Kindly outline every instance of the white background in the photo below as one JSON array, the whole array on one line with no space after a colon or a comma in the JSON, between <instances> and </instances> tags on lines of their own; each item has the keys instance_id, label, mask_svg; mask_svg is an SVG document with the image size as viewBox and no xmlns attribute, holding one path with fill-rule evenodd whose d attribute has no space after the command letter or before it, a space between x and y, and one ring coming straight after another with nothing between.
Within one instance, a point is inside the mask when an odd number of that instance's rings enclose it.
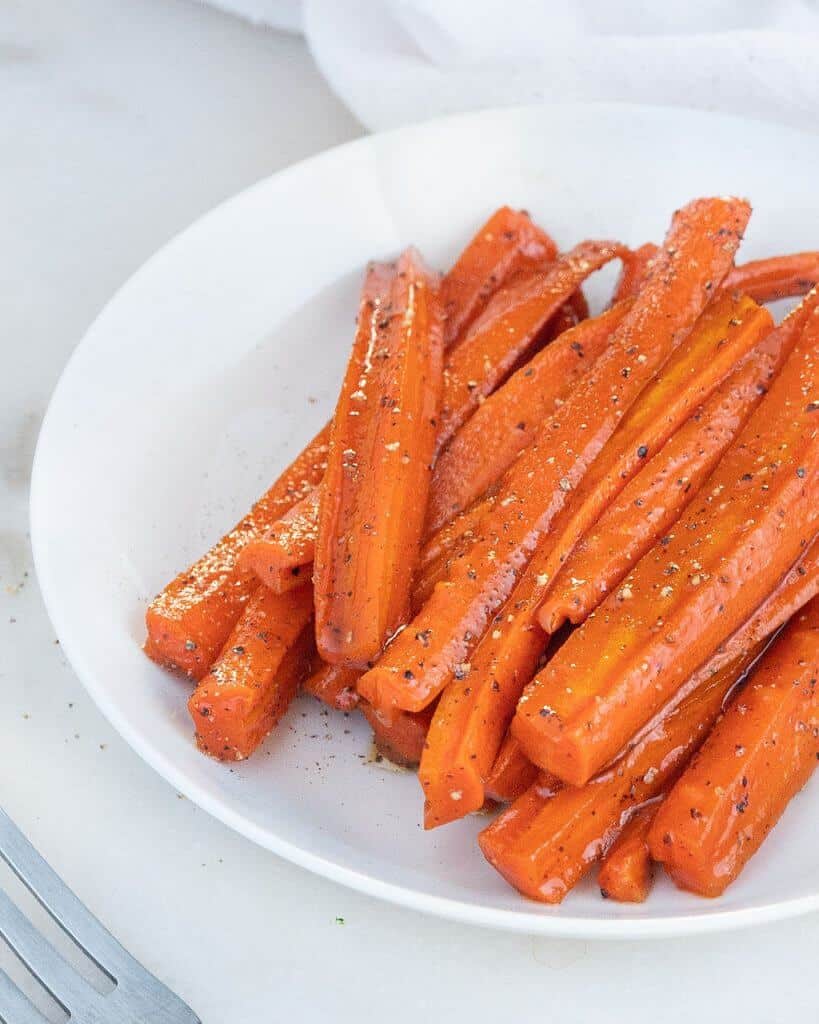
<instances>
[{"instance_id":1,"label":"white background","mask_svg":"<svg viewBox=\"0 0 819 1024\"><path fill-rule=\"evenodd\" d=\"M814 982L819 916L722 936L635 944L543 940L465 928L380 904L303 872L242 840L185 801L129 751L94 708L63 659L38 597L26 534L28 473L39 423L60 369L107 296L157 247L219 199L293 161L362 132L326 89L300 40L249 26L182 0L7 0L0 8L0 618L0 800L56 867L132 952L195 1007L206 1024L259 1024L270 1021L357 1021L384 1013L390 1020L559 1021L736 1021L755 1023L817 1019L819 992Z\"/></svg>"}]
</instances>

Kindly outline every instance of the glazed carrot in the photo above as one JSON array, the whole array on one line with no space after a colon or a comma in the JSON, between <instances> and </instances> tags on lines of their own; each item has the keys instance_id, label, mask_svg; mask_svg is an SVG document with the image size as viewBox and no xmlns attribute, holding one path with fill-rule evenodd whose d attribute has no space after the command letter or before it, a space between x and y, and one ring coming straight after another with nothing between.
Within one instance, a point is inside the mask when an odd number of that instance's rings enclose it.
<instances>
[{"instance_id":1,"label":"glazed carrot","mask_svg":"<svg viewBox=\"0 0 819 1024\"><path fill-rule=\"evenodd\" d=\"M646 243L637 249L631 251L624 257L622 271L615 289L612 301L612 306L627 298L634 298L644 284L649 270L650 264L659 251L659 247L652 243Z\"/></svg>"},{"instance_id":2,"label":"glazed carrot","mask_svg":"<svg viewBox=\"0 0 819 1024\"><path fill-rule=\"evenodd\" d=\"M225 646L208 673L198 684L189 701L189 709L195 725L198 745L205 753L222 760L238 760L248 757L280 719L296 692L299 682L309 670L311 654L314 648L310 622L312 615L312 595L309 586L278 596L260 587L251 599L231 633Z\"/></svg>"},{"instance_id":3,"label":"glazed carrot","mask_svg":"<svg viewBox=\"0 0 819 1024\"><path fill-rule=\"evenodd\" d=\"M414 251L408 250L395 265L372 267L368 273L379 281L376 298L364 302L352 354L333 422L327 472L322 485L313 577L317 644L323 660L361 668L380 653L384 643L408 615L412 579L419 553L434 445L442 360L441 323L436 278L427 271Z\"/></svg>"},{"instance_id":4,"label":"glazed carrot","mask_svg":"<svg viewBox=\"0 0 819 1024\"><path fill-rule=\"evenodd\" d=\"M407 629L397 636L377 665L360 679L360 692L379 706L397 705L411 711L424 707L444 688L456 666L468 663L469 656L563 506L644 385L689 331L728 268L749 214L747 204L737 200L698 200L677 213L653 274L596 364L595 371L580 382L554 417L546 421L538 438L510 468L501 486L486 537L473 546L467 558L456 561L445 585L440 585Z\"/></svg>"},{"instance_id":5,"label":"glazed carrot","mask_svg":"<svg viewBox=\"0 0 819 1024\"><path fill-rule=\"evenodd\" d=\"M819 524L819 421L812 411L817 385L819 315L807 314L802 335L771 388L674 530L641 559L620 590L608 597L595 616L587 620L528 687L517 710L512 729L532 761L574 785L582 785L607 763L674 693L695 668L774 590L779 580L811 542Z\"/></svg>"},{"instance_id":6,"label":"glazed carrot","mask_svg":"<svg viewBox=\"0 0 819 1024\"><path fill-rule=\"evenodd\" d=\"M321 662L303 682L303 689L332 708L342 711L351 711L358 705L359 699L355 687L360 674L357 670Z\"/></svg>"},{"instance_id":7,"label":"glazed carrot","mask_svg":"<svg viewBox=\"0 0 819 1024\"><path fill-rule=\"evenodd\" d=\"M441 297L444 319L444 343L448 348L455 344L466 328L483 310L491 297L512 275L523 268L551 262L557 257L557 247L550 237L535 225L524 211L516 211L504 206L497 210L482 227L466 247L441 283Z\"/></svg>"},{"instance_id":8,"label":"glazed carrot","mask_svg":"<svg viewBox=\"0 0 819 1024\"><path fill-rule=\"evenodd\" d=\"M819 282L819 252L804 252L749 262L734 268L727 276L722 287L744 293L759 302L768 302L784 298L805 295Z\"/></svg>"},{"instance_id":9,"label":"glazed carrot","mask_svg":"<svg viewBox=\"0 0 819 1024\"><path fill-rule=\"evenodd\" d=\"M239 564L241 568L254 572L260 581L276 592L292 588L291 581L302 582L310 576L306 568L313 562L317 532L320 488L316 487L278 520L260 537L249 542L239 555Z\"/></svg>"},{"instance_id":10,"label":"glazed carrot","mask_svg":"<svg viewBox=\"0 0 819 1024\"><path fill-rule=\"evenodd\" d=\"M446 359L437 438L438 450L445 445L485 398L499 386L533 347L551 318L589 275L622 254L624 248L613 242L586 241L580 244L547 267L522 276L495 294L479 317L474 321L463 339Z\"/></svg>"},{"instance_id":11,"label":"glazed carrot","mask_svg":"<svg viewBox=\"0 0 819 1024\"><path fill-rule=\"evenodd\" d=\"M536 781L540 771L526 758L517 740L508 732L502 743L496 759L485 781L484 788L484 796L501 803L507 803L516 799Z\"/></svg>"},{"instance_id":12,"label":"glazed carrot","mask_svg":"<svg viewBox=\"0 0 819 1024\"><path fill-rule=\"evenodd\" d=\"M599 873L598 880L602 896L620 902L631 902L642 903L648 898L653 881L653 863L649 850L647 836L660 804L655 802L644 806L631 816L619 835L604 856Z\"/></svg>"},{"instance_id":13,"label":"glazed carrot","mask_svg":"<svg viewBox=\"0 0 819 1024\"><path fill-rule=\"evenodd\" d=\"M689 504L759 402L793 346L797 334L789 322L766 336L698 411L681 427L623 490L620 495L583 537L564 561L546 595L537 617L545 630L552 633L567 619L576 624L585 620L594 608L621 582L640 558L669 530Z\"/></svg>"},{"instance_id":14,"label":"glazed carrot","mask_svg":"<svg viewBox=\"0 0 819 1024\"><path fill-rule=\"evenodd\" d=\"M431 484L427 528L431 531L440 529L457 513L467 508L503 475L520 451L532 443L542 422L557 406L603 351L613 332L631 307L627 301L592 319L585 320L561 335L516 372L481 405L453 438L437 460Z\"/></svg>"},{"instance_id":15,"label":"glazed carrot","mask_svg":"<svg viewBox=\"0 0 819 1024\"><path fill-rule=\"evenodd\" d=\"M819 601L815 600L794 618L762 659L747 685L736 695L703 747L673 788L658 813L648 838L653 857L662 862L677 885L705 896L718 896L734 881L774 827L790 801L811 776L819 758Z\"/></svg>"},{"instance_id":16,"label":"glazed carrot","mask_svg":"<svg viewBox=\"0 0 819 1024\"><path fill-rule=\"evenodd\" d=\"M375 708L366 702L361 702L359 706L373 730L374 742L379 753L393 763L405 767L416 767L420 760L433 711L431 707L419 713L412 713L394 709L383 711Z\"/></svg>"},{"instance_id":17,"label":"glazed carrot","mask_svg":"<svg viewBox=\"0 0 819 1024\"><path fill-rule=\"evenodd\" d=\"M538 781L479 835L479 844L485 857L516 889L533 900L558 904L618 835L628 814L666 789L710 730L720 711L724 698L749 665L753 656L731 665L715 675L634 746L626 755L583 787L549 788L542 793Z\"/></svg>"},{"instance_id":18,"label":"glazed carrot","mask_svg":"<svg viewBox=\"0 0 819 1024\"><path fill-rule=\"evenodd\" d=\"M148 656L162 665L198 680L204 675L219 652L257 586L256 576L236 565L239 554L248 542L257 537L319 482L325 471L329 438L329 427L324 427L239 523L200 559L170 583L151 603L146 613L147 637L144 648Z\"/></svg>"}]
</instances>

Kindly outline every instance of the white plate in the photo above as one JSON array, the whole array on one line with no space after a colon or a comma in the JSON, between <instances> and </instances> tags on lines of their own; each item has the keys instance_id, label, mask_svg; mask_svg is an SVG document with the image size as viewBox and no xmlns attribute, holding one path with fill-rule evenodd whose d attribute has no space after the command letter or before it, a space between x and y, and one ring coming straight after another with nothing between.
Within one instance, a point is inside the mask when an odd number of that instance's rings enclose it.
<instances>
[{"instance_id":1,"label":"white plate","mask_svg":"<svg viewBox=\"0 0 819 1024\"><path fill-rule=\"evenodd\" d=\"M163 584L229 527L325 419L331 409L351 338L358 285L364 262L416 242L432 262L445 267L485 216L501 202L527 208L565 247L585 237L616 237L633 244L660 238L675 206L699 194L746 193L757 207L742 257L819 246L819 206L812 169L819 165L819 137L759 123L670 109L605 106L563 106L489 112L443 120L361 140L317 157L262 182L211 212L156 254L110 302L74 353L53 396L37 449L31 497L32 536L39 580L62 646L93 698L130 744L178 789L238 832L302 866L374 895L450 918L535 933L597 937L629 937L703 931L758 922L819 907L816 849L819 836L819 786L808 787L738 883L716 903L679 893L662 878L644 906L604 904L591 880L553 909L520 899L484 862L473 839L486 820L478 816L427 835L420 828L421 797L416 779L366 763L369 736L360 721L329 715L308 699L299 701L260 753L244 764L228 767L202 757L193 746L186 708L187 687L150 663L141 652L144 604Z\"/></svg>"}]
</instances>

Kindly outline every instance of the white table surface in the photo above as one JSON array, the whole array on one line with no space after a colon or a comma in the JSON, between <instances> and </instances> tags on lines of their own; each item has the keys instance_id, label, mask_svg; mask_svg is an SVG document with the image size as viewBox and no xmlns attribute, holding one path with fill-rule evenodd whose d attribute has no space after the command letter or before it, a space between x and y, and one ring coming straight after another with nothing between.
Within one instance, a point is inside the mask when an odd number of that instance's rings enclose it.
<instances>
[{"instance_id":1,"label":"white table surface","mask_svg":"<svg viewBox=\"0 0 819 1024\"><path fill-rule=\"evenodd\" d=\"M282 166L360 133L360 127L327 91L301 40L260 30L183 0L7 0L0 8L0 329L4 371L0 377L0 800L66 879L134 954L193 1005L207 1024L259 1024L273 1020L356 1022L383 1010L394 1024L422 1019L606 1021L742 1021L746 1024L818 1019L819 993L813 974L819 931L817 915L728 935L649 943L590 943L537 939L453 925L376 902L286 864L235 835L182 798L129 750L95 709L62 656L38 594L27 537L27 494L30 465L39 424L60 369L105 299L155 248L219 200Z\"/></svg>"}]
</instances>

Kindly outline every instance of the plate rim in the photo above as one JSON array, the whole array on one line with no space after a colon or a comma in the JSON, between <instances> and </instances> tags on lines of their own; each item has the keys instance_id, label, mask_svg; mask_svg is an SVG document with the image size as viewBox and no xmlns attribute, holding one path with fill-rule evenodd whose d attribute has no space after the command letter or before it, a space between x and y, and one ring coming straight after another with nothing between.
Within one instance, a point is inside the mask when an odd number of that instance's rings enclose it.
<instances>
[{"instance_id":1,"label":"plate rim","mask_svg":"<svg viewBox=\"0 0 819 1024\"><path fill-rule=\"evenodd\" d=\"M59 396L95 326L130 287L201 226L272 182L301 174L305 168L332 161L351 150L372 148L383 140L422 134L432 126L491 118L592 110L620 117L645 113L685 116L741 124L763 124L793 137L810 137L813 133L773 121L681 106L600 101L497 106L432 118L359 137L293 163L248 185L202 213L151 253L118 287L94 317L71 352L50 395L38 435L32 464L29 497L29 525L34 567L45 609L70 665L96 706L135 753L166 781L217 820L250 841L304 869L385 902L447 920L499 930L556 938L630 940L706 934L763 924L819 910L819 892L733 909L713 909L691 914L673 914L648 918L576 915L566 912L567 903L552 908L522 900L520 910L492 907L426 892L340 865L257 825L191 778L145 736L118 709L76 645L59 612L59 600L49 573L46 549L47 520L40 494L46 490L44 465L50 440L50 423Z\"/></svg>"}]
</instances>

